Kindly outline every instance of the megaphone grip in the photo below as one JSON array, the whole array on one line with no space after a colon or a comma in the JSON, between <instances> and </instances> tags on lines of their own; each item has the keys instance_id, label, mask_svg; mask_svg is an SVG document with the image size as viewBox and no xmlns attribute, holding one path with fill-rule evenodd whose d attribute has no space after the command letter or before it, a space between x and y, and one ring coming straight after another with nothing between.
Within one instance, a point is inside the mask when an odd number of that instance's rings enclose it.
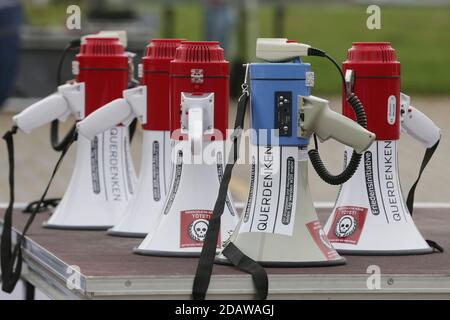
<instances>
[{"instance_id":1,"label":"megaphone grip","mask_svg":"<svg viewBox=\"0 0 450 320\"><path fill-rule=\"evenodd\" d=\"M125 99L121 98L113 101L96 110L83 120L77 124L78 132L90 140L92 140L96 135L105 131L116 125L121 123L128 118L132 116L132 109Z\"/></svg>"},{"instance_id":2,"label":"megaphone grip","mask_svg":"<svg viewBox=\"0 0 450 320\"><path fill-rule=\"evenodd\" d=\"M317 149L311 149L308 153L312 165L315 170L322 180L331 185L339 185L344 183L352 177L356 171L359 165L361 158L361 154L359 154L355 151L353 151L351 158L347 166L344 171L337 175L331 174L326 168L323 162ZM367 120L365 112L362 103L354 93L352 93L347 97L347 101L351 106L355 113L358 124L365 128L367 127Z\"/></svg>"},{"instance_id":3,"label":"megaphone grip","mask_svg":"<svg viewBox=\"0 0 450 320\"><path fill-rule=\"evenodd\" d=\"M409 135L417 140L423 144L427 148L431 148L440 138L440 130L432 120L419 110L411 106L409 106L403 117L402 127Z\"/></svg>"},{"instance_id":4,"label":"megaphone grip","mask_svg":"<svg viewBox=\"0 0 450 320\"><path fill-rule=\"evenodd\" d=\"M24 132L28 134L29 133L36 128L48 123L54 120L59 118L69 111L69 106L67 102L63 96L57 93L49 96L33 104L17 115L13 117L14 123Z\"/></svg>"},{"instance_id":5,"label":"megaphone grip","mask_svg":"<svg viewBox=\"0 0 450 320\"><path fill-rule=\"evenodd\" d=\"M325 140L331 137L340 142L353 148L358 153L360 153L367 149L375 139L375 135L352 120L340 114L329 109L324 109L316 132L321 139Z\"/></svg>"},{"instance_id":6,"label":"megaphone grip","mask_svg":"<svg viewBox=\"0 0 450 320\"><path fill-rule=\"evenodd\" d=\"M189 127L188 131L189 139L191 142L191 148L192 154L199 154L201 150L201 146L202 142L204 128L203 127L203 110L200 108L191 108L189 111Z\"/></svg>"}]
</instances>

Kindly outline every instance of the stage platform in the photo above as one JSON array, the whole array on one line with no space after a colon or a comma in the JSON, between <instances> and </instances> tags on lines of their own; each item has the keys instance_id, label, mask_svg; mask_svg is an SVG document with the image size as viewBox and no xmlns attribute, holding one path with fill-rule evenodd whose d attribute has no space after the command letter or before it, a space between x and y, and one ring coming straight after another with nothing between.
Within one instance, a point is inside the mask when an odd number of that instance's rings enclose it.
<instances>
[{"instance_id":1,"label":"stage platform","mask_svg":"<svg viewBox=\"0 0 450 320\"><path fill-rule=\"evenodd\" d=\"M50 297L56 299L189 299L197 262L197 258L174 258L141 256L132 253L132 248L138 245L142 239L112 237L101 231L72 231L45 229L40 225L49 217L49 213L45 212L38 215L28 234L24 252L25 264L22 277ZM444 207L427 208L421 207L415 210L414 217L418 226L426 238L434 240L447 250L443 253L435 253L427 255L390 257L374 256L346 256L347 264L342 266L311 268L267 268L270 283L269 299L310 299L377 298L381 299L400 298L450 298L450 208ZM250 276L232 267L215 265L207 299L253 299L255 291ZM367 288L370 266L379 266L381 273L380 289ZM15 232L22 230L28 215L16 209L14 216ZM319 216L322 223L332 209L318 208ZM4 205L0 210L0 219L5 212ZM71 287L79 284L79 288Z\"/></svg>"}]
</instances>

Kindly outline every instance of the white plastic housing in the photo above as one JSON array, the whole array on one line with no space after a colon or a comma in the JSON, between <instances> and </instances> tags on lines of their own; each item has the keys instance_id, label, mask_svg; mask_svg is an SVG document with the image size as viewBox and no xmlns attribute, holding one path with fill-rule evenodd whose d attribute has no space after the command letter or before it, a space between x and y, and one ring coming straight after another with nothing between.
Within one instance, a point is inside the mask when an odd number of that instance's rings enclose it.
<instances>
[{"instance_id":1,"label":"white plastic housing","mask_svg":"<svg viewBox=\"0 0 450 320\"><path fill-rule=\"evenodd\" d=\"M375 139L375 134L369 131L354 121L330 109L328 101L314 96L298 96L299 120L298 118L299 129L298 131L301 135L301 137L308 138L315 132L322 142L323 141L332 138L355 149L356 152L361 153L369 147Z\"/></svg>"},{"instance_id":2,"label":"white plastic housing","mask_svg":"<svg viewBox=\"0 0 450 320\"><path fill-rule=\"evenodd\" d=\"M90 37L100 38L98 37L108 38L113 37L118 38L119 41L123 46L125 49L127 46L127 34L125 30L102 30L95 34L91 34L84 36L80 39L82 44L86 42L86 38L92 38Z\"/></svg>"},{"instance_id":3,"label":"white plastic housing","mask_svg":"<svg viewBox=\"0 0 450 320\"><path fill-rule=\"evenodd\" d=\"M114 100L93 112L87 117L83 120L77 123L77 128L78 132L89 140L92 140L97 134L101 133L114 126L121 123L124 120L133 115L131 107L124 98L120 98L115 100Z\"/></svg>"},{"instance_id":4,"label":"white plastic housing","mask_svg":"<svg viewBox=\"0 0 450 320\"><path fill-rule=\"evenodd\" d=\"M148 120L147 117L147 86L142 85L134 88L128 89L123 91L123 96L130 105L133 111L134 117L137 117L141 124L146 124ZM157 118L152 120L157 121Z\"/></svg>"},{"instance_id":5,"label":"white plastic housing","mask_svg":"<svg viewBox=\"0 0 450 320\"><path fill-rule=\"evenodd\" d=\"M189 93L181 92L181 132L188 135L188 139L191 144L191 153L195 155L200 153L204 134L212 134L214 131L214 93L206 93L202 95L194 95Z\"/></svg>"},{"instance_id":6,"label":"white plastic housing","mask_svg":"<svg viewBox=\"0 0 450 320\"><path fill-rule=\"evenodd\" d=\"M196 108L203 110L202 125L203 129L203 133L208 134L212 134L214 125L214 93L206 93L202 95L195 95L188 93L182 92L181 95L181 132L184 134L188 134L189 122L189 113L191 109Z\"/></svg>"},{"instance_id":7,"label":"white plastic housing","mask_svg":"<svg viewBox=\"0 0 450 320\"><path fill-rule=\"evenodd\" d=\"M95 111L83 120L77 123L78 132L90 140L100 133L105 131L121 123L128 125L135 116L144 123L146 122L146 86L140 86L135 88L126 90L123 93L124 98L120 98L112 101Z\"/></svg>"},{"instance_id":8,"label":"white plastic housing","mask_svg":"<svg viewBox=\"0 0 450 320\"><path fill-rule=\"evenodd\" d=\"M414 107L410 105L410 97L402 93L401 94L401 127L402 131L406 133L421 143L427 148L434 146L439 140L441 136L440 128L436 126L436 125L432 120L419 110Z\"/></svg>"},{"instance_id":9,"label":"white plastic housing","mask_svg":"<svg viewBox=\"0 0 450 320\"><path fill-rule=\"evenodd\" d=\"M276 62L277 61L288 61L299 57L308 55L308 50L310 46L306 44L290 41L285 38L258 38L256 45L256 55L257 57L266 61Z\"/></svg>"},{"instance_id":10,"label":"white plastic housing","mask_svg":"<svg viewBox=\"0 0 450 320\"><path fill-rule=\"evenodd\" d=\"M149 231L148 235L134 252L146 255L179 256L199 256L201 251L208 223L207 217L212 214L224 168L224 141L204 141L204 154L212 156L202 164L191 164L190 141L172 141L172 178L162 213L160 214L153 230ZM221 220L220 242L218 246L218 250L222 249L222 244L227 241L238 222L238 217L231 199L229 195ZM194 228L197 222L202 226L200 230Z\"/></svg>"},{"instance_id":11,"label":"white plastic housing","mask_svg":"<svg viewBox=\"0 0 450 320\"><path fill-rule=\"evenodd\" d=\"M170 140L170 131L143 130L143 140L141 162L138 181L135 193L125 209L121 219L114 227L108 230L108 234L116 236L139 237L145 237L149 231L154 229L156 222L159 220L169 188L172 170Z\"/></svg>"},{"instance_id":12,"label":"white plastic housing","mask_svg":"<svg viewBox=\"0 0 450 320\"><path fill-rule=\"evenodd\" d=\"M33 104L17 115L13 117L13 122L17 125L20 130L28 134L36 128L51 122L52 121L57 119L64 120L72 113L78 119L84 118L84 83L72 83L70 84L65 84L58 87L58 92L51 95Z\"/></svg>"},{"instance_id":13,"label":"white plastic housing","mask_svg":"<svg viewBox=\"0 0 450 320\"><path fill-rule=\"evenodd\" d=\"M432 250L420 233L409 212L403 197L398 171L398 140L377 140L363 155L360 165L352 178L342 185L332 213L325 226L327 236L339 253L367 255L396 255L430 253ZM345 152L346 166L352 152L352 148L346 147Z\"/></svg>"},{"instance_id":14,"label":"white plastic housing","mask_svg":"<svg viewBox=\"0 0 450 320\"><path fill-rule=\"evenodd\" d=\"M33 104L20 113L14 116L13 119L14 124L22 131L28 134L34 129L50 122L55 119L62 118L69 110L68 103L61 94L55 93Z\"/></svg>"},{"instance_id":15,"label":"white plastic housing","mask_svg":"<svg viewBox=\"0 0 450 320\"><path fill-rule=\"evenodd\" d=\"M272 266L320 266L342 264L345 260L338 255L329 242L324 233L316 213L311 196L308 183L308 156L305 150L301 150L295 146L257 146L251 145L249 154L252 164L249 194L246 206L241 214L240 225L232 235L231 242L252 259L265 265ZM223 255L219 255L217 259L224 262L228 260Z\"/></svg>"},{"instance_id":16,"label":"white plastic housing","mask_svg":"<svg viewBox=\"0 0 450 320\"><path fill-rule=\"evenodd\" d=\"M118 126L99 134L94 140L90 141L81 135L78 136L76 147L76 157L73 172L67 189L60 203L45 225L47 228L68 229L108 229L117 223L122 216L126 207L135 192L136 177L129 149L129 138L128 127Z\"/></svg>"}]
</instances>

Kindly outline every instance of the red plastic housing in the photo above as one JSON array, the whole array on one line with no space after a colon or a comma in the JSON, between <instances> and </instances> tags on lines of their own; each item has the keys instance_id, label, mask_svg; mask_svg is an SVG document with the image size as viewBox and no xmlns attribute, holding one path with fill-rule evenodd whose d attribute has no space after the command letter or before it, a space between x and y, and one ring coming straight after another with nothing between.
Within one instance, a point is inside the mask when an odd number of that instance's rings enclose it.
<instances>
[{"instance_id":1,"label":"red plastic housing","mask_svg":"<svg viewBox=\"0 0 450 320\"><path fill-rule=\"evenodd\" d=\"M79 72L76 77L76 82L85 82L85 117L94 111L109 102L117 98L121 98L123 90L127 89L128 85L128 58L124 52L124 48L120 43L118 39L113 37L109 38L89 36L81 46L80 53L75 57L79 64Z\"/></svg>"},{"instance_id":2,"label":"red plastic housing","mask_svg":"<svg viewBox=\"0 0 450 320\"><path fill-rule=\"evenodd\" d=\"M174 131L180 129L181 93L183 92L195 94L214 93L214 128L215 134L211 135L210 139L225 139L228 125L229 85L229 62L225 60L223 50L217 41L209 41L195 42L185 41L177 48L175 58L170 64L170 94L171 100L170 127L172 139L181 140L186 139L186 136L180 134L174 135ZM201 81L191 76L194 71L203 75Z\"/></svg>"},{"instance_id":3,"label":"red plastic housing","mask_svg":"<svg viewBox=\"0 0 450 320\"><path fill-rule=\"evenodd\" d=\"M400 133L400 119L399 115L400 105L400 64L397 60L395 50L391 47L389 42L355 42L348 51L347 59L343 64L343 69L344 73L350 69L354 71L355 80L354 84L353 91L359 98L363 104L367 117L367 126L368 130L375 133L377 140L398 140ZM350 118L355 119L353 111L349 104L343 98L343 114Z\"/></svg>"},{"instance_id":4,"label":"red plastic housing","mask_svg":"<svg viewBox=\"0 0 450 320\"><path fill-rule=\"evenodd\" d=\"M147 122L143 127L144 130L161 130L166 131L170 130L169 84L169 79L170 61L174 59L176 49L184 39L152 39L146 49L146 54L141 60L143 71L142 77L140 80L142 85L147 85Z\"/></svg>"}]
</instances>

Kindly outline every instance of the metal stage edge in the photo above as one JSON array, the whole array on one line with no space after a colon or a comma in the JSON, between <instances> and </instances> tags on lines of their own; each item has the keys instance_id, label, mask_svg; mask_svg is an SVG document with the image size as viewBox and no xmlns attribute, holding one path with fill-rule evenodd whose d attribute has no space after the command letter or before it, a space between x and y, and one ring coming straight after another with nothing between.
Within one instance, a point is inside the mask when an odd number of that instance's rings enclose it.
<instances>
[{"instance_id":1,"label":"metal stage edge","mask_svg":"<svg viewBox=\"0 0 450 320\"><path fill-rule=\"evenodd\" d=\"M22 278L33 285L52 299L190 299L194 276L173 276L167 277L155 275L142 277L136 276L113 277L103 276L86 276L79 273L79 288L69 289L67 282L74 284L74 269L47 250L27 237L24 247L24 262L22 274ZM275 299L446 299L450 298L450 269L448 274L432 274L428 275L406 274L382 274L380 283L382 288L376 289L368 289L367 282L370 274L323 274L269 275L270 289L268 299ZM246 274L241 275L225 276L217 275L212 277L207 299L253 299L255 292L250 276ZM437 204L438 207L450 208L450 204ZM329 206L329 203L320 203L319 206ZM0 202L0 208L5 208L6 204ZM19 208L21 204L17 204L14 208ZM418 203L418 207L427 205ZM18 230L14 229L14 238ZM0 221L0 231L2 228L2 221Z\"/></svg>"}]
</instances>

